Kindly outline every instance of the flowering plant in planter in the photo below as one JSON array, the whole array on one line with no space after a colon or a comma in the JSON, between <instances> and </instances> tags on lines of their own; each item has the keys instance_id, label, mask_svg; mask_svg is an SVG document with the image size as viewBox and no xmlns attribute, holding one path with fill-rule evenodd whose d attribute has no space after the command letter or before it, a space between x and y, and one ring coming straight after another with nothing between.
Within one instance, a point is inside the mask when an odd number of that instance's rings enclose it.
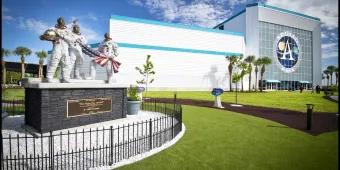
<instances>
[{"instance_id":1,"label":"flowering plant in planter","mask_svg":"<svg viewBox=\"0 0 340 170\"><path fill-rule=\"evenodd\" d=\"M141 100L138 94L138 87L136 86L130 86L128 90L128 95L127 100L128 98L127 105L127 114L130 115L134 115L138 114L138 112L140 109Z\"/></svg>"},{"instance_id":2,"label":"flowering plant in planter","mask_svg":"<svg viewBox=\"0 0 340 170\"><path fill-rule=\"evenodd\" d=\"M131 85L128 90L128 101L140 101L140 98L138 94L138 88L137 86L133 86Z\"/></svg>"}]
</instances>

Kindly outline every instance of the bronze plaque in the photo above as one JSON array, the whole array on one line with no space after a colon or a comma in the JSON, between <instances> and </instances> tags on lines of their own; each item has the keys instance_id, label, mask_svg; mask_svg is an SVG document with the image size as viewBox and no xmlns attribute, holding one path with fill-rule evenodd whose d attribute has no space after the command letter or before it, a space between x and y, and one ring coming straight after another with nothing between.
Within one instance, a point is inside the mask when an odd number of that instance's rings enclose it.
<instances>
[{"instance_id":1,"label":"bronze plaque","mask_svg":"<svg viewBox=\"0 0 340 170\"><path fill-rule=\"evenodd\" d=\"M112 102L111 98L94 98L92 99L85 99L71 100L67 100L67 117L71 117L78 116L93 114L108 112L111 112L112 110Z\"/></svg>"}]
</instances>

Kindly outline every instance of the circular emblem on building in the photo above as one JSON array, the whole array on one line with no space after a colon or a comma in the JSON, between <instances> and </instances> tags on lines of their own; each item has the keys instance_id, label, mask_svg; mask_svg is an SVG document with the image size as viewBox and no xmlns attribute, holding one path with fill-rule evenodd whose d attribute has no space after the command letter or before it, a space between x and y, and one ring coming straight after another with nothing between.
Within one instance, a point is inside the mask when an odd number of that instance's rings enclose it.
<instances>
[{"instance_id":1,"label":"circular emblem on building","mask_svg":"<svg viewBox=\"0 0 340 170\"><path fill-rule=\"evenodd\" d=\"M275 43L274 52L274 56L278 57L277 58L278 63L280 66L282 71L289 73L293 72L296 70L296 66L298 65L300 53L299 44L298 40L296 36L289 32L281 32L277 37Z\"/></svg>"}]
</instances>

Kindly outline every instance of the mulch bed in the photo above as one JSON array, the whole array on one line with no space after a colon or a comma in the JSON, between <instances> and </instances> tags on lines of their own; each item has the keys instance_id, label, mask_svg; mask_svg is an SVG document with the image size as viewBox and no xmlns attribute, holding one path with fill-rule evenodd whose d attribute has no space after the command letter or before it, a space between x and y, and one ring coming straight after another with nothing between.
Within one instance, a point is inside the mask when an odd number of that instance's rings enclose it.
<instances>
[{"instance_id":1,"label":"mulch bed","mask_svg":"<svg viewBox=\"0 0 340 170\"><path fill-rule=\"evenodd\" d=\"M315 136L325 132L338 131L338 116L336 113L314 112L312 115L312 126L311 130L306 130L306 113L296 111L274 108L270 108L255 106L244 105L241 107L230 106L231 103L222 102L222 104L225 108L222 110L226 110L245 114L263 118L274 121L287 126L310 134ZM184 105L191 105L196 106L213 108L218 109L218 108L213 107L214 102L212 101L199 100L183 99L177 99L175 102ZM173 99L161 98L156 98L157 102L169 103L173 103L174 101ZM154 99L147 99L150 100L156 100ZM270 127L275 127L273 126L267 126ZM282 128L281 126L277 128Z\"/></svg>"}]
</instances>

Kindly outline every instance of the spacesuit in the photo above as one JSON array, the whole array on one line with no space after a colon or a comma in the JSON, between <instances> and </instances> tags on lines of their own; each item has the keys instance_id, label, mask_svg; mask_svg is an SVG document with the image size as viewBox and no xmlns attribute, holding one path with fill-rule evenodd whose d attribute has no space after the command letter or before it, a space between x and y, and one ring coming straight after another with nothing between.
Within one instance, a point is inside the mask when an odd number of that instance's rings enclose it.
<instances>
[{"instance_id":1,"label":"spacesuit","mask_svg":"<svg viewBox=\"0 0 340 170\"><path fill-rule=\"evenodd\" d=\"M70 61L71 69L75 72L71 73L71 77L72 77L75 79L80 79L80 65L83 64L84 59L84 55L83 55L81 46L76 42L78 41L82 43L83 44L87 44L87 42L86 38L82 35L81 34L79 30L80 30L78 25L74 25L73 28L71 36L66 38L70 38L69 39L69 48Z\"/></svg>"},{"instance_id":2,"label":"spacesuit","mask_svg":"<svg viewBox=\"0 0 340 170\"><path fill-rule=\"evenodd\" d=\"M117 57L119 54L118 49L118 45L110 38L108 33L106 33L104 37L106 38L99 44L98 51L105 55L105 56L113 58ZM107 81L108 83L112 83L113 81L113 77L114 71L112 67L112 62L107 62L106 68L107 76ZM90 73L91 79L95 79L96 73L96 66L97 64L94 59L93 59L90 64Z\"/></svg>"},{"instance_id":3,"label":"spacesuit","mask_svg":"<svg viewBox=\"0 0 340 170\"><path fill-rule=\"evenodd\" d=\"M69 49L68 51L69 46L67 42L65 41L64 37L69 37L70 33L66 28L63 18L58 18L58 23L53 30L56 34L57 36L56 40L52 41L53 45L52 54L47 67L47 73L46 77L48 82L52 82L53 77L60 62L61 66L62 82L69 82L70 78L71 67L70 66L70 62Z\"/></svg>"}]
</instances>

